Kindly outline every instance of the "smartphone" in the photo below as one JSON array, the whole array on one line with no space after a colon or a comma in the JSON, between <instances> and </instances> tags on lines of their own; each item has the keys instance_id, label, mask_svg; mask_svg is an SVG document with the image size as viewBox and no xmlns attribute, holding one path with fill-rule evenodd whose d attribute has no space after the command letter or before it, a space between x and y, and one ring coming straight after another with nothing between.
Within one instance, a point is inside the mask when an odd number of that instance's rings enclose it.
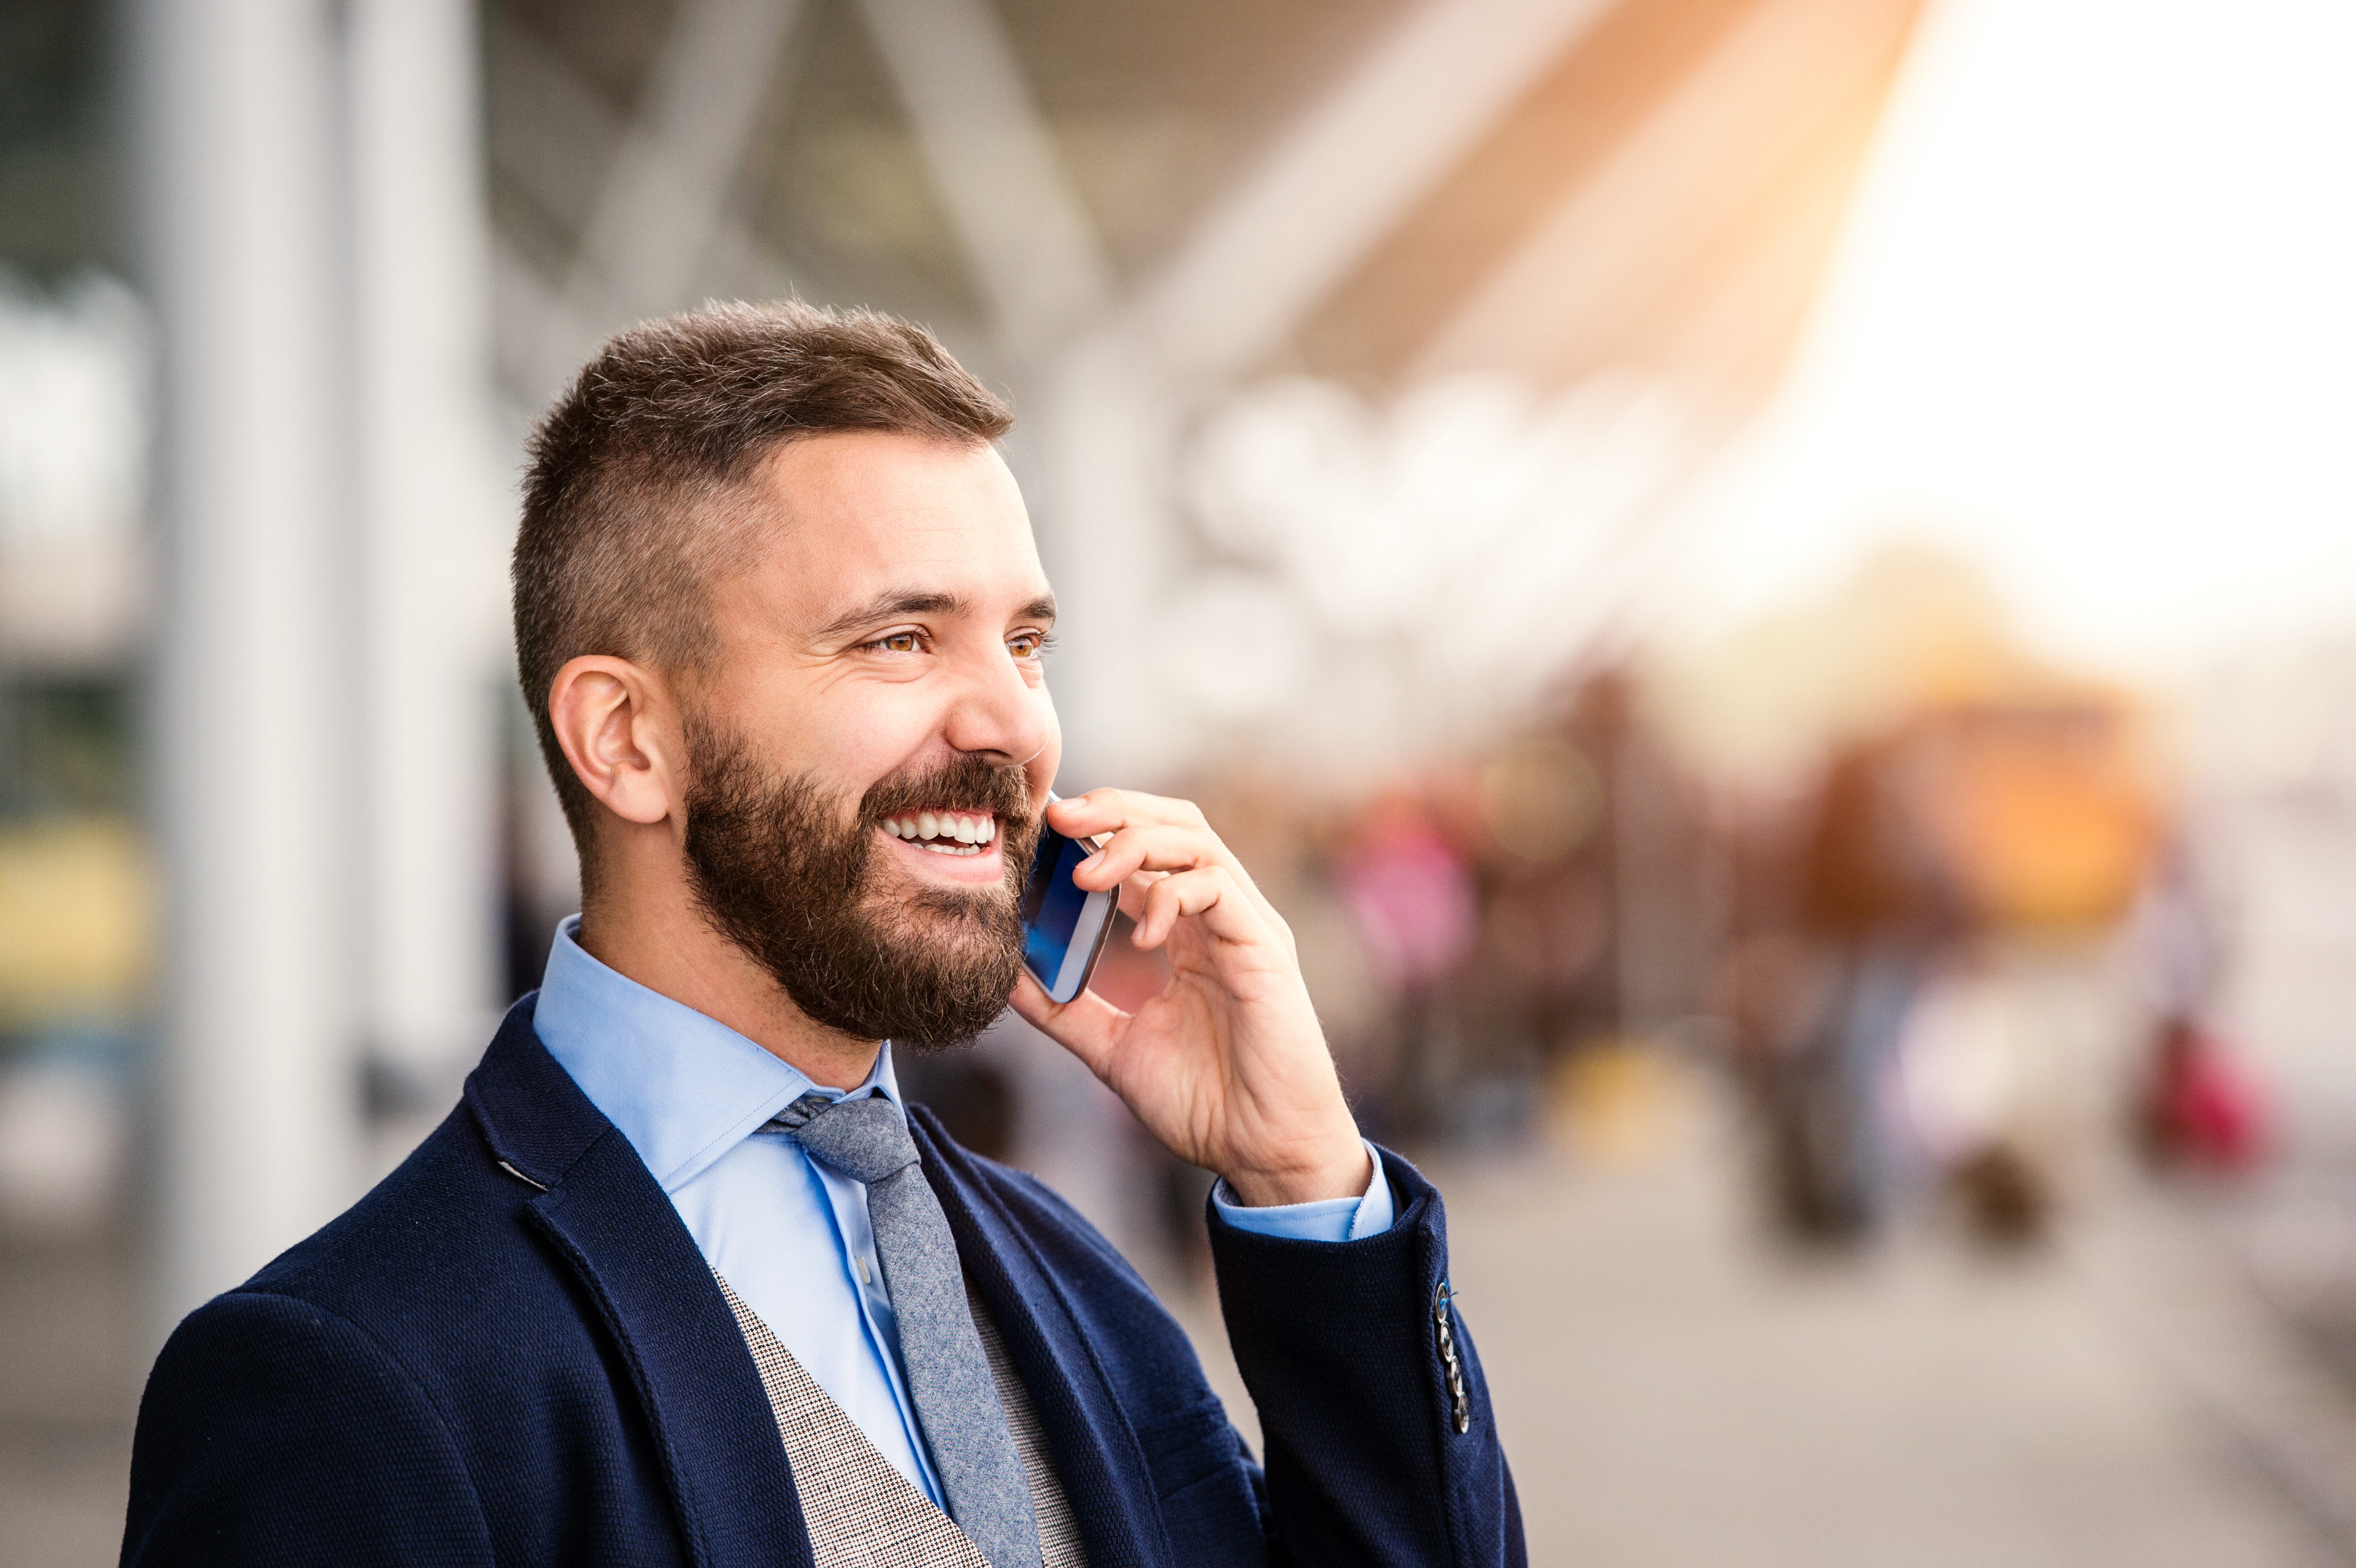
<instances>
[{"instance_id":1,"label":"smartphone","mask_svg":"<svg viewBox=\"0 0 2356 1568\"><path fill-rule=\"evenodd\" d=\"M1119 890L1089 892L1077 888L1071 880L1073 871L1095 853L1098 846L1089 840L1066 838L1042 821L1037 847L1022 902L1025 965L1057 1004L1070 1001L1085 988L1113 926Z\"/></svg>"}]
</instances>

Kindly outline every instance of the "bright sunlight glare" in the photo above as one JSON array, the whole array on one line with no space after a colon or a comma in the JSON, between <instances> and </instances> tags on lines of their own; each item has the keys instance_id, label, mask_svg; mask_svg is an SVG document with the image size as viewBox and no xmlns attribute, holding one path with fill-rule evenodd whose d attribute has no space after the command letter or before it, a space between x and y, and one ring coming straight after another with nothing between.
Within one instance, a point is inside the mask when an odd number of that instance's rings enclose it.
<instances>
[{"instance_id":1,"label":"bright sunlight glare","mask_svg":"<svg viewBox=\"0 0 2356 1568\"><path fill-rule=\"evenodd\" d=\"M1696 496L1686 624L1705 634L1840 574L1875 538L1904 534L1956 548L1991 571L2042 645L2120 665L2173 662L2235 643L2356 626L2356 9L2337 0L1933 0L1899 84L1836 264L1791 379L1777 402Z\"/></svg>"}]
</instances>

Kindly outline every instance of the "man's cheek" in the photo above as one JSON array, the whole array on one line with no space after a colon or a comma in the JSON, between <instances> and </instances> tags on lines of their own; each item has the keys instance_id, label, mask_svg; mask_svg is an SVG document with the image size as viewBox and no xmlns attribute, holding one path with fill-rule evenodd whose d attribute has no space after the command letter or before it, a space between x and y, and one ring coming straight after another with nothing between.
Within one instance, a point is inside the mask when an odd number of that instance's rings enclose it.
<instances>
[{"instance_id":1,"label":"man's cheek","mask_svg":"<svg viewBox=\"0 0 2356 1568\"><path fill-rule=\"evenodd\" d=\"M1030 786L1031 810L1034 816L1044 811L1060 764L1061 750L1060 718L1055 708L1052 698L1043 687L1037 698L1045 707L1047 731L1045 742L1038 753L1026 761L1024 767Z\"/></svg>"}]
</instances>

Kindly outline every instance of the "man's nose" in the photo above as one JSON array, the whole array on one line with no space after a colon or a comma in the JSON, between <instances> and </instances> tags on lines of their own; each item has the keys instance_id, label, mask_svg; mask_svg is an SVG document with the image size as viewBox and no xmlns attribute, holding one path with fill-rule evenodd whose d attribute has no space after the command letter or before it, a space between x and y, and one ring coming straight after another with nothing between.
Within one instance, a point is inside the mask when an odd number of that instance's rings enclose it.
<instances>
[{"instance_id":1,"label":"man's nose","mask_svg":"<svg viewBox=\"0 0 2356 1568\"><path fill-rule=\"evenodd\" d=\"M1031 761L1049 741L1053 726L1045 688L1026 680L1014 657L1001 649L993 659L986 652L966 667L946 720L945 740L959 752L992 754L992 760L1018 765Z\"/></svg>"}]
</instances>

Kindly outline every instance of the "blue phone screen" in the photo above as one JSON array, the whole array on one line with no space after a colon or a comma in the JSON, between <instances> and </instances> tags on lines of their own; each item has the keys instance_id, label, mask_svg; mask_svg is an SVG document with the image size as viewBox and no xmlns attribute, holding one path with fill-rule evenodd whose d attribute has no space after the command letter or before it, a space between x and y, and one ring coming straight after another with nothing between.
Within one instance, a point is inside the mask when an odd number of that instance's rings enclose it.
<instances>
[{"instance_id":1,"label":"blue phone screen","mask_svg":"<svg viewBox=\"0 0 2356 1568\"><path fill-rule=\"evenodd\" d=\"M1088 845L1066 837L1044 826L1030 880L1023 902L1025 965L1043 985L1052 987L1060 975L1074 932L1089 895L1072 883L1071 873L1095 852Z\"/></svg>"}]
</instances>

